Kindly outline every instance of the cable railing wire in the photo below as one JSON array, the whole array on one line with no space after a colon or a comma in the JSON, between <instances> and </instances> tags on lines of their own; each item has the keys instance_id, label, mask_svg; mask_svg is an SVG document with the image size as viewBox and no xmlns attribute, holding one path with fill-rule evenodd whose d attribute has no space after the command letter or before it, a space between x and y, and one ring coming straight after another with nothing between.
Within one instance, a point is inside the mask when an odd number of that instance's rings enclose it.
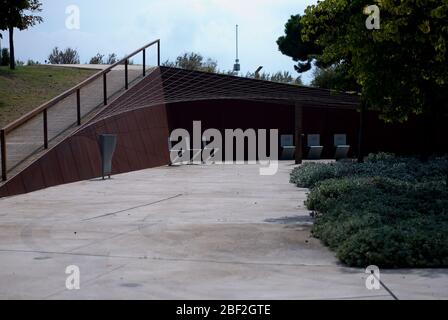
<instances>
[{"instance_id":1,"label":"cable railing wire","mask_svg":"<svg viewBox=\"0 0 448 320\"><path fill-rule=\"evenodd\" d=\"M36 152L49 147L49 143L72 127L81 126L81 120L102 104L107 105L109 99L123 89L127 90L131 84L140 77L134 73L135 68L129 63L129 59L142 52L143 54L143 66L141 72L143 78L148 74L146 49L157 44L157 65L160 65L160 40L158 39L136 50L122 59L100 71L68 90L31 111L0 130L1 181L7 181L7 173L24 163ZM108 75L119 71L124 64L123 77L116 83L108 83ZM95 90L92 94L83 96L84 91L96 83L95 88L102 87L104 90ZM70 115L67 119L63 118L60 113L56 112L61 105L65 107L64 111ZM91 106L87 106L86 96L92 97ZM21 137L21 131L27 133ZM14 146L17 152L11 152ZM69 112L67 108L74 108ZM100 95L95 98L95 94Z\"/></svg>"}]
</instances>

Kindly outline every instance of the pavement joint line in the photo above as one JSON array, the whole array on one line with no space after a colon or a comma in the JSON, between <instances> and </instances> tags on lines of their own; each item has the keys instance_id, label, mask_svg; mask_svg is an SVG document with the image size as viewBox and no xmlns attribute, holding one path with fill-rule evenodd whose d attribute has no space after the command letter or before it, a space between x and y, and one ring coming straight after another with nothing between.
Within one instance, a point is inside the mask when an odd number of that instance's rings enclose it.
<instances>
[{"instance_id":1,"label":"pavement joint line","mask_svg":"<svg viewBox=\"0 0 448 320\"><path fill-rule=\"evenodd\" d=\"M390 297L391 295L393 299L399 301L400 299L385 285L383 281L380 281L380 283L385 290L390 294Z\"/></svg>"},{"instance_id":2,"label":"pavement joint line","mask_svg":"<svg viewBox=\"0 0 448 320\"><path fill-rule=\"evenodd\" d=\"M0 249L0 253L29 253L53 255L59 255L82 256L90 257L123 259L146 260L158 261L181 262L206 263L225 264L248 265L264 265L268 266L291 267L335 267L331 264L326 265L322 264L305 264L283 263L256 262L232 261L223 261L204 259L191 259L173 258L159 257L137 256L124 256L116 255L96 254L65 252L43 251L24 250L4 249ZM348 267L340 267L337 269L353 269L354 273L358 273L359 270Z\"/></svg>"},{"instance_id":3,"label":"pavement joint line","mask_svg":"<svg viewBox=\"0 0 448 320\"><path fill-rule=\"evenodd\" d=\"M146 204L141 205L125 209L114 212L109 213L97 216L94 217L81 220L82 221L90 221L96 219L105 217L133 210L138 209L144 207L150 206L156 204L166 201L183 196L183 194L177 194L177 195Z\"/></svg>"},{"instance_id":4,"label":"pavement joint line","mask_svg":"<svg viewBox=\"0 0 448 320\"><path fill-rule=\"evenodd\" d=\"M126 266L126 264L124 264L103 273L84 282L83 283L83 287L85 287L92 283L96 282L96 280L100 279L100 278L116 271ZM63 293L67 291L68 290L64 289L62 290L58 290L58 291L43 298L43 300L46 300L59 294Z\"/></svg>"},{"instance_id":5,"label":"pavement joint line","mask_svg":"<svg viewBox=\"0 0 448 320\"><path fill-rule=\"evenodd\" d=\"M390 295L393 299L398 301L399 299L385 284L385 283L376 276L373 271L371 272L374 277L378 280L381 285Z\"/></svg>"}]
</instances>

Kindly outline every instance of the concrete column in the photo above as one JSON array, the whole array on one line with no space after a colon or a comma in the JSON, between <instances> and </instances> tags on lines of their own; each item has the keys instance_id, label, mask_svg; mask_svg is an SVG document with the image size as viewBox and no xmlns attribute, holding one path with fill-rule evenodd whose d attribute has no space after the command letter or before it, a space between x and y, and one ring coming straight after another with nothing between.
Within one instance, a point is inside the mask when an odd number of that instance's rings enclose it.
<instances>
[{"instance_id":1,"label":"concrete column","mask_svg":"<svg viewBox=\"0 0 448 320\"><path fill-rule=\"evenodd\" d=\"M298 103L296 102L294 107L295 131L295 145L296 149L295 158L295 163L297 164L301 164L303 159L302 144L303 121L303 110L302 106Z\"/></svg>"}]
</instances>

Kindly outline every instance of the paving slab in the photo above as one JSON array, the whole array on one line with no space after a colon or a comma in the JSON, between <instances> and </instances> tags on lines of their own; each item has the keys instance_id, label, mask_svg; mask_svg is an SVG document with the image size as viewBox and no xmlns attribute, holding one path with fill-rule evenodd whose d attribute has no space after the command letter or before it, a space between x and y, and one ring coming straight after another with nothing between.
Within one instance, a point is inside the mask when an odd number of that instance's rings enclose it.
<instances>
[{"instance_id":1,"label":"paving slab","mask_svg":"<svg viewBox=\"0 0 448 320\"><path fill-rule=\"evenodd\" d=\"M383 287L379 290L368 290L365 285L367 275L361 269L345 267L338 262L333 253L310 235L312 220L303 203L308 191L289 184L289 174L294 167L292 162L281 162L279 172L273 176L260 176L258 165L201 165L162 167L119 175L105 181L97 179L64 185L14 197L0 199L0 299L342 299L415 299L448 299L448 269L382 270L381 279L390 292ZM70 264L80 267L80 290L68 290L65 285L67 275L65 271Z\"/></svg>"}]
</instances>

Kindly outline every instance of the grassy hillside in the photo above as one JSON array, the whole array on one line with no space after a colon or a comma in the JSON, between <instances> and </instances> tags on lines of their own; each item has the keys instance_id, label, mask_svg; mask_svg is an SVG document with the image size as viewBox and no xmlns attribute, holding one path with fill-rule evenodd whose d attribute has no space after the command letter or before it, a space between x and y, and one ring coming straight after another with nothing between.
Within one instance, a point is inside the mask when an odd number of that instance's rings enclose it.
<instances>
[{"instance_id":1,"label":"grassy hillside","mask_svg":"<svg viewBox=\"0 0 448 320\"><path fill-rule=\"evenodd\" d=\"M0 67L0 127L2 127L43 103L75 85L98 71L92 70L46 66L23 66L14 71L9 70L7 67Z\"/></svg>"}]
</instances>

